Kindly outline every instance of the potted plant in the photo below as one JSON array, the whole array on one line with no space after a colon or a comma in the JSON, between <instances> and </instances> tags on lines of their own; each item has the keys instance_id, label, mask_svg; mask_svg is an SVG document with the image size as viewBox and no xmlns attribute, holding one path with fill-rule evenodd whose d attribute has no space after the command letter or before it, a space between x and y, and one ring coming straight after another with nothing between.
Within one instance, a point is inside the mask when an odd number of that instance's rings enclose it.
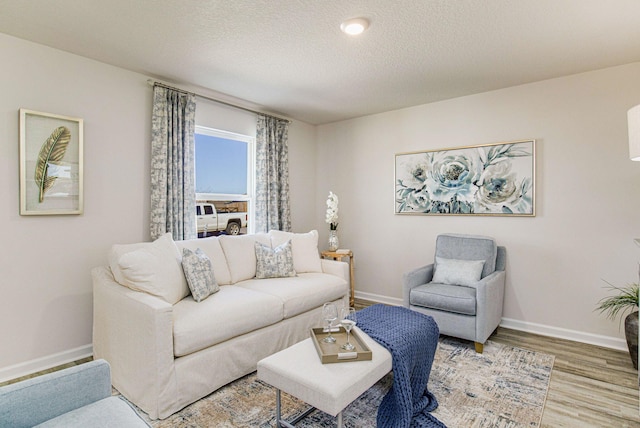
<instances>
[{"instance_id":1,"label":"potted plant","mask_svg":"<svg viewBox=\"0 0 640 428\"><path fill-rule=\"evenodd\" d=\"M601 312L606 313L608 318L615 319L620 312L621 317L627 310L632 311L625 318L625 335L634 368L638 369L638 310L639 296L638 298L639 287L639 283L631 283L624 287L619 287L609 284L611 290L616 291L616 295L611 296L601 299L597 308Z\"/></svg>"}]
</instances>

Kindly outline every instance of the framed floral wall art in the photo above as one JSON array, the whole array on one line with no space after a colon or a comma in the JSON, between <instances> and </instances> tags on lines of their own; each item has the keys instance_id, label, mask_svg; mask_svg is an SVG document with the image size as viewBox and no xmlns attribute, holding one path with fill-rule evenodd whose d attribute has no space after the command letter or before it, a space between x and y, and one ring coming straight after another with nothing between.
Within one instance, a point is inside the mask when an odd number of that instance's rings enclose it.
<instances>
[{"instance_id":1,"label":"framed floral wall art","mask_svg":"<svg viewBox=\"0 0 640 428\"><path fill-rule=\"evenodd\" d=\"M20 164L20 215L45 215L82 214L83 210L83 119L38 112L20 108L20 144L19 148Z\"/></svg>"},{"instance_id":2,"label":"framed floral wall art","mask_svg":"<svg viewBox=\"0 0 640 428\"><path fill-rule=\"evenodd\" d=\"M535 140L520 141L418 152L395 154L395 213L400 214L533 216L535 216Z\"/></svg>"}]
</instances>

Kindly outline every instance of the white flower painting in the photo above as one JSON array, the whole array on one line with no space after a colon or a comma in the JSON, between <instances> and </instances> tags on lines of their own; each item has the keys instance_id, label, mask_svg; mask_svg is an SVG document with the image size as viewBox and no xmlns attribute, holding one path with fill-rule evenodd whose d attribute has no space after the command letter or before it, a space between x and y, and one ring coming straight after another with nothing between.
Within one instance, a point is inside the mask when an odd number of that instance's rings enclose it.
<instances>
[{"instance_id":1,"label":"white flower painting","mask_svg":"<svg viewBox=\"0 0 640 428\"><path fill-rule=\"evenodd\" d=\"M395 212L418 214L514 215L535 216L534 197L535 167L535 140L521 141L433 151L397 154L395 161Z\"/></svg>"}]
</instances>

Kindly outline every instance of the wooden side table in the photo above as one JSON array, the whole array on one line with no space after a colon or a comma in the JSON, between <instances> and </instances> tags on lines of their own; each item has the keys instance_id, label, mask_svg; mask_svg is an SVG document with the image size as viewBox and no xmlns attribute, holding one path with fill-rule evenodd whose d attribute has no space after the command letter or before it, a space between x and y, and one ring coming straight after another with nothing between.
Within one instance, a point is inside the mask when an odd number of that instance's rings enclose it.
<instances>
[{"instance_id":1,"label":"wooden side table","mask_svg":"<svg viewBox=\"0 0 640 428\"><path fill-rule=\"evenodd\" d=\"M355 288L354 281L354 258L352 250L340 250L336 251L322 251L321 256L326 259L331 259L340 261L344 258L349 258L350 274L350 294L349 303L350 307L354 307L354 292Z\"/></svg>"}]
</instances>

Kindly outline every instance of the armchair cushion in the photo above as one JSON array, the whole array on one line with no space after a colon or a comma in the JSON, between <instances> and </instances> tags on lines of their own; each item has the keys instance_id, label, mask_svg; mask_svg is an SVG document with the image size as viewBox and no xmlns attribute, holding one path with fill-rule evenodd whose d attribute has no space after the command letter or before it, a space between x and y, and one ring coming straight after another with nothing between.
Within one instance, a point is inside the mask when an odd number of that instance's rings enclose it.
<instances>
[{"instance_id":1,"label":"armchair cushion","mask_svg":"<svg viewBox=\"0 0 640 428\"><path fill-rule=\"evenodd\" d=\"M467 315L476 315L476 289L469 287L437 283L429 283L413 288L410 293L410 303L411 305Z\"/></svg>"},{"instance_id":2,"label":"armchair cushion","mask_svg":"<svg viewBox=\"0 0 640 428\"><path fill-rule=\"evenodd\" d=\"M121 398L113 396L90 404L39 424L35 428L58 428L81 427L104 428L114 427L141 428L149 428L148 424L138 417L132 407Z\"/></svg>"},{"instance_id":3,"label":"armchair cushion","mask_svg":"<svg viewBox=\"0 0 640 428\"><path fill-rule=\"evenodd\" d=\"M466 260L485 260L482 272L481 279L495 271L496 267L497 251L497 247L495 241L489 237L470 235L442 234L437 237L436 246L436 257L451 259Z\"/></svg>"},{"instance_id":4,"label":"armchair cushion","mask_svg":"<svg viewBox=\"0 0 640 428\"><path fill-rule=\"evenodd\" d=\"M433 282L444 284L470 286L474 283L480 280L485 262L484 260L467 260L449 259L440 257L436 257L436 264L433 278Z\"/></svg>"}]
</instances>

